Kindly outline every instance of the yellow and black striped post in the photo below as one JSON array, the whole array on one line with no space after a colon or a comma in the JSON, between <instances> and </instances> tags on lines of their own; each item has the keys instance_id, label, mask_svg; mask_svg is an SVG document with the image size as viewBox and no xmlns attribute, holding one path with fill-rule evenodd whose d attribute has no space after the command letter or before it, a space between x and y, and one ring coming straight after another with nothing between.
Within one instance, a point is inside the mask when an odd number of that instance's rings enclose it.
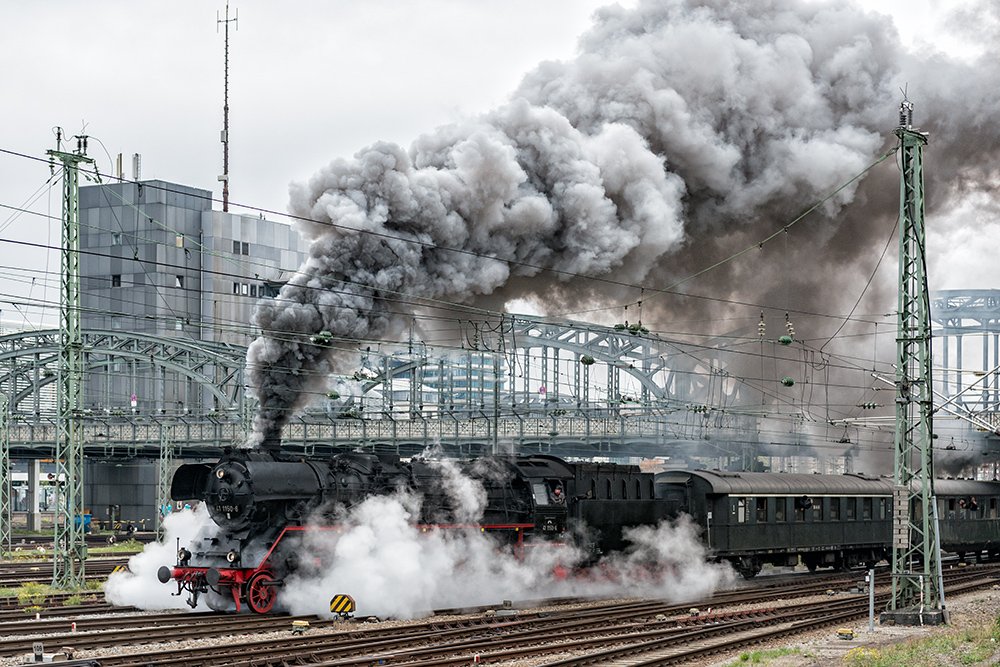
<instances>
[{"instance_id":1,"label":"yellow and black striped post","mask_svg":"<svg viewBox=\"0 0 1000 667\"><path fill-rule=\"evenodd\" d=\"M349 595L337 595L332 598L330 605L331 612L338 614L344 617L348 616L355 611L356 607L354 599Z\"/></svg>"}]
</instances>

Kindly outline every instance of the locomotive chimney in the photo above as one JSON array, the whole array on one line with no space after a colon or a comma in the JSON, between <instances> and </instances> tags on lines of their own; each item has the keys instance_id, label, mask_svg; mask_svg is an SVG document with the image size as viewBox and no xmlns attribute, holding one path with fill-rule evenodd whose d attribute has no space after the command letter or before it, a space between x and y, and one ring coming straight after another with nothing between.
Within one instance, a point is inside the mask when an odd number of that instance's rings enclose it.
<instances>
[{"instance_id":1,"label":"locomotive chimney","mask_svg":"<svg viewBox=\"0 0 1000 667\"><path fill-rule=\"evenodd\" d=\"M281 428L279 427L269 428L265 433L260 446L265 449L272 450L276 450L280 449L281 441Z\"/></svg>"}]
</instances>

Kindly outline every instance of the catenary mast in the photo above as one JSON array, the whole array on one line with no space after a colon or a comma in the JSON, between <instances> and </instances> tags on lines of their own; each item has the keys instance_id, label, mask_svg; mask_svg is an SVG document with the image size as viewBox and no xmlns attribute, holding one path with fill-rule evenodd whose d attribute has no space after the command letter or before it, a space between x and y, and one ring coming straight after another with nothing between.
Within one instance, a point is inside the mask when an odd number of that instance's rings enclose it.
<instances>
[{"instance_id":1,"label":"catenary mast","mask_svg":"<svg viewBox=\"0 0 1000 667\"><path fill-rule=\"evenodd\" d=\"M57 149L47 151L52 161L59 160L62 164L63 197L61 293L59 354L58 437L56 448L56 479L57 489L53 573L53 587L63 589L81 588L84 584L84 563L88 555L84 537L83 450L81 417L84 358L80 312L80 246L78 180L80 164L93 164L94 160L86 156L87 136L76 136L77 146L75 152L62 151L60 128L57 132Z\"/></svg>"},{"instance_id":2,"label":"catenary mast","mask_svg":"<svg viewBox=\"0 0 1000 667\"><path fill-rule=\"evenodd\" d=\"M912 129L912 103L905 100L900 106L900 123L894 132L899 139L901 162L899 223L900 227L897 350L896 366L894 497L892 547L892 598L881 620L910 625L938 624L947 622L940 576L940 558L935 521L933 452L930 301L927 282L922 149L927 143L927 135Z\"/></svg>"}]
</instances>

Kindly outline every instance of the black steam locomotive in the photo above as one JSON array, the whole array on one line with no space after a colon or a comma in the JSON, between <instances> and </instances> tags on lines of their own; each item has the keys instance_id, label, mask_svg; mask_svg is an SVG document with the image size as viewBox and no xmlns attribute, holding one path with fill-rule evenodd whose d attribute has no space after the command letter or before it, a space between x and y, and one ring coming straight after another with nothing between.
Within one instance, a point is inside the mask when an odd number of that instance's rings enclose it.
<instances>
[{"instance_id":1,"label":"black steam locomotive","mask_svg":"<svg viewBox=\"0 0 1000 667\"><path fill-rule=\"evenodd\" d=\"M421 460L402 461L394 455L363 453L338 454L323 460L293 460L274 447L256 450L231 450L215 464L183 465L176 472L170 495L176 501L202 500L220 531L179 549L176 566L159 568L161 582L177 581L179 594L186 590L193 607L202 594L213 609L246 605L260 614L271 609L285 577L297 571L323 567L322 558L300 563L301 541L310 531L338 530L343 512L370 497L404 491L422 498L417 524L424 530L472 527L492 535L499 546L521 556L529 548L573 542L594 558L625 548L624 527L655 524L687 513L701 526L710 558L728 561L747 579L757 575L764 564L795 565L801 560L809 568L870 566L890 555L893 487L891 480L857 475L806 475L680 470L652 475L633 466L569 462L550 456L491 458L453 464ZM936 480L936 489L942 550L981 559L1000 559L1000 482ZM459 479L475 480L485 493L481 510L472 520L461 496L454 489Z\"/></svg>"},{"instance_id":2,"label":"black steam locomotive","mask_svg":"<svg viewBox=\"0 0 1000 667\"><path fill-rule=\"evenodd\" d=\"M284 577L295 571L323 567L321 558L306 564L299 561L301 539L309 531L338 530L345 511L370 497L403 492L421 497L416 523L422 530L469 528L468 506L455 488L462 479L476 481L487 495L481 512L475 512L475 528L491 534L497 543L519 555L532 546L564 543L568 528L585 524L590 530L586 548L595 556L622 548L621 527L650 524L668 513L664 502L654 497L654 478L635 467L610 464L570 464L551 456L489 458L452 465L417 459L404 462L394 455L365 453L342 453L323 460L294 460L282 455L276 448L230 450L216 464L186 464L176 471L170 493L174 501L203 501L219 530L215 535L178 548L176 567L161 566L158 575L163 584L175 579L179 592L188 591L192 608L202 594L212 608L241 607L243 602L259 614L271 610Z\"/></svg>"}]
</instances>

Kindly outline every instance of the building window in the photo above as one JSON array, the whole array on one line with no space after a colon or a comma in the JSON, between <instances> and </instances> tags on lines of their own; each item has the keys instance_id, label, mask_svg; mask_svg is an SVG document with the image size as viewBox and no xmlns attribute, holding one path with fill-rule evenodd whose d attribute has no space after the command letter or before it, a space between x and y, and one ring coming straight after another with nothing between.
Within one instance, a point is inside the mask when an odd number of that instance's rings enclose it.
<instances>
[{"instance_id":1,"label":"building window","mask_svg":"<svg viewBox=\"0 0 1000 667\"><path fill-rule=\"evenodd\" d=\"M241 291L242 295L247 296L249 292L249 285L245 283L244 282L241 286Z\"/></svg>"},{"instance_id":2,"label":"building window","mask_svg":"<svg viewBox=\"0 0 1000 667\"><path fill-rule=\"evenodd\" d=\"M255 284L250 284L250 296L252 297L256 297L257 295L257 285Z\"/></svg>"},{"instance_id":3,"label":"building window","mask_svg":"<svg viewBox=\"0 0 1000 667\"><path fill-rule=\"evenodd\" d=\"M177 235L175 240L175 244L177 248L183 248L184 246L184 237L180 235Z\"/></svg>"},{"instance_id":4,"label":"building window","mask_svg":"<svg viewBox=\"0 0 1000 667\"><path fill-rule=\"evenodd\" d=\"M180 319L176 319L175 322L175 330L183 330L183 321Z\"/></svg>"},{"instance_id":5,"label":"building window","mask_svg":"<svg viewBox=\"0 0 1000 667\"><path fill-rule=\"evenodd\" d=\"M122 244L122 237L121 233L112 233L112 245L114 246Z\"/></svg>"},{"instance_id":6,"label":"building window","mask_svg":"<svg viewBox=\"0 0 1000 667\"><path fill-rule=\"evenodd\" d=\"M233 253L236 254L240 254L240 242L237 240L233 240Z\"/></svg>"},{"instance_id":7,"label":"building window","mask_svg":"<svg viewBox=\"0 0 1000 667\"><path fill-rule=\"evenodd\" d=\"M176 278L175 283L175 287L179 288L183 288L184 286L184 277L179 275Z\"/></svg>"},{"instance_id":8,"label":"building window","mask_svg":"<svg viewBox=\"0 0 1000 667\"><path fill-rule=\"evenodd\" d=\"M111 277L111 287L121 287L121 274L113 274Z\"/></svg>"},{"instance_id":9,"label":"building window","mask_svg":"<svg viewBox=\"0 0 1000 667\"><path fill-rule=\"evenodd\" d=\"M242 242L241 247L241 254L244 255L249 256L249 243L247 242Z\"/></svg>"},{"instance_id":10,"label":"building window","mask_svg":"<svg viewBox=\"0 0 1000 667\"><path fill-rule=\"evenodd\" d=\"M121 317L111 317L111 323L112 329L116 330L120 330L122 328Z\"/></svg>"},{"instance_id":11,"label":"building window","mask_svg":"<svg viewBox=\"0 0 1000 667\"><path fill-rule=\"evenodd\" d=\"M240 285L238 282L234 282L233 285L233 294L234 294L238 295L240 291Z\"/></svg>"}]
</instances>

